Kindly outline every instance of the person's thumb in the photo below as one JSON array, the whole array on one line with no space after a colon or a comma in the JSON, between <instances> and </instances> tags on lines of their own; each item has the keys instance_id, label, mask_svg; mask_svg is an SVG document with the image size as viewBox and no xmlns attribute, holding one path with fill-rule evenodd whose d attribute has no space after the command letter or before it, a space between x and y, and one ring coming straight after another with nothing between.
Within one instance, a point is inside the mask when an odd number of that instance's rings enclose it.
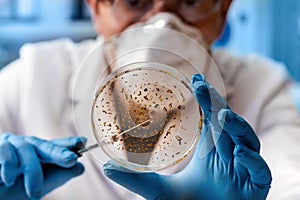
<instances>
[{"instance_id":1,"label":"person's thumb","mask_svg":"<svg viewBox=\"0 0 300 200\"><path fill-rule=\"evenodd\" d=\"M161 184L161 177L159 174L153 173L141 173L129 170L120 166L115 163L111 161L109 161L103 165L103 170L106 176L120 185L146 198L147 199L155 199L158 197L162 196L163 190L163 188Z\"/></svg>"}]
</instances>

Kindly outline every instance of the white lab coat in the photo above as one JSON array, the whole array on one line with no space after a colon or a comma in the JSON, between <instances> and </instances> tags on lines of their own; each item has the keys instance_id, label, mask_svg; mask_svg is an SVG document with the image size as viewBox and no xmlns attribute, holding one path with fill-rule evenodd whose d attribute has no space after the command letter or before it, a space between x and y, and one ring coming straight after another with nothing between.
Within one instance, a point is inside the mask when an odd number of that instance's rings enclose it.
<instances>
[{"instance_id":1,"label":"white lab coat","mask_svg":"<svg viewBox=\"0 0 300 200\"><path fill-rule=\"evenodd\" d=\"M219 51L214 54L214 58L224 79L227 101L231 108L249 122L256 132L261 142L261 153L271 169L273 180L268 199L300 199L300 131L299 118L288 92L288 77L283 67L277 63L255 56L249 56L242 58L237 58L230 55L225 51ZM25 45L20 52L20 58L1 71L0 76L0 132L9 132L17 134L32 135L47 139L59 138L76 135L76 131L72 116L72 82L82 61L97 42L93 41L87 41L76 44L66 39L42 43ZM124 189L107 179L102 172L100 164L95 162L88 156L84 156L79 160L85 164L85 173L48 194L44 199L110 199L133 199L136 195ZM80 101L76 103L75 110L77 105L80 107Z\"/></svg>"}]
</instances>

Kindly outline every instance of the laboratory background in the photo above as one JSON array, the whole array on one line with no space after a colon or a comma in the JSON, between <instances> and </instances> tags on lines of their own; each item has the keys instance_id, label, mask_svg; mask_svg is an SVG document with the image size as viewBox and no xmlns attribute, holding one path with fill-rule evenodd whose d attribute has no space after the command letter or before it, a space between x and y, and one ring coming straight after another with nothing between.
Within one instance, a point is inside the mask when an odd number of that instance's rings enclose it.
<instances>
[{"instance_id":1,"label":"laboratory background","mask_svg":"<svg viewBox=\"0 0 300 200\"><path fill-rule=\"evenodd\" d=\"M292 88L292 93L300 110L300 4L300 0L234 0L228 17L228 21L223 36L215 43L214 48L226 48L236 55L257 54L270 57L285 65L295 81ZM18 57L19 48L25 43L32 42L36 42L64 37L68 37L75 41L79 41L88 38L95 38L96 35L91 22L88 8L84 0L0 0L0 69Z\"/></svg>"}]
</instances>

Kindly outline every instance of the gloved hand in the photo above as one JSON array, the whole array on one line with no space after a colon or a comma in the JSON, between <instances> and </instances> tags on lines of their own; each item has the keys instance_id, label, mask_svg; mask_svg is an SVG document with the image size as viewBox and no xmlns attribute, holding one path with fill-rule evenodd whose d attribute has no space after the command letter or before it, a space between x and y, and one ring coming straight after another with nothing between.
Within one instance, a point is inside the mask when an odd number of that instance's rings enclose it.
<instances>
[{"instance_id":1,"label":"gloved hand","mask_svg":"<svg viewBox=\"0 0 300 200\"><path fill-rule=\"evenodd\" d=\"M65 168L57 166L58 165L48 164L44 164L42 165L43 175L43 185L41 188L40 197L42 197L51 191L69 181L70 179L80 175L83 173L84 169L83 165L80 163L78 163L73 166L69 168ZM0 185L0 199L11 200L21 200L36 199L40 199L37 197L31 197L29 198L24 189L24 184L23 177L19 176L15 181L13 185L9 187L5 186L2 182Z\"/></svg>"},{"instance_id":2,"label":"gloved hand","mask_svg":"<svg viewBox=\"0 0 300 200\"><path fill-rule=\"evenodd\" d=\"M29 198L34 199L39 199L43 194L44 196L46 190L43 190L43 169L42 165L47 164L53 164L65 168L70 168L76 165L78 156L73 152L70 149L82 147L86 142L86 138L74 137L50 141L39 139L35 137L22 136L18 136L11 134L2 134L0 137L0 161L1 169L0 184L3 192L4 184L8 189L12 186L11 190L20 187L20 181L15 182L19 175L23 175L24 188ZM78 169L75 166L74 176L79 175ZM67 172L68 174L67 178L71 178L70 176L73 172ZM50 170L51 167L48 165L47 170ZM66 178L61 182L67 182ZM5 195L5 199L9 198ZM22 191L19 191L21 196ZM48 189L52 187L48 187Z\"/></svg>"},{"instance_id":3,"label":"gloved hand","mask_svg":"<svg viewBox=\"0 0 300 200\"><path fill-rule=\"evenodd\" d=\"M202 75L193 75L192 84L193 92L202 108L205 116L204 125L197 148L192 159L185 169L174 175L162 175L155 173L139 173L127 170L110 161L104 165L103 169L107 177L130 190L148 199L226 199L230 200L235 199L254 199L258 200L266 198L271 184L271 174L267 165L259 154L260 144L258 139L254 131L246 121L232 111L212 86L207 83Z\"/></svg>"}]
</instances>

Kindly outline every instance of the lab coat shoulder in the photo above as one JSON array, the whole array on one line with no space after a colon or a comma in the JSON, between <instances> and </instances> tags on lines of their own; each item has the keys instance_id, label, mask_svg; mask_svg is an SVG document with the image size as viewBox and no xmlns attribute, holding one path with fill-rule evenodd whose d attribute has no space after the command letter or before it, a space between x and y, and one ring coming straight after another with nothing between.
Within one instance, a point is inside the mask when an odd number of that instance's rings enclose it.
<instances>
[{"instance_id":1,"label":"lab coat shoulder","mask_svg":"<svg viewBox=\"0 0 300 200\"><path fill-rule=\"evenodd\" d=\"M20 58L3 69L0 76L0 91L1 95L0 104L0 111L4 111L0 115L1 120L0 125L0 131L5 132L22 133L23 129L27 132L36 131L24 126L31 126L30 123L23 121L30 119L31 122L40 123L39 127L47 127L47 123L53 125L53 123L61 124L61 122L56 122L52 119L60 119L65 110L66 98L69 94L70 86L70 79L82 61L94 44L93 40L80 43L75 43L68 39L60 39L56 40L31 44L26 44L20 49ZM4 83L10 83L9 86Z\"/></svg>"},{"instance_id":2,"label":"lab coat shoulder","mask_svg":"<svg viewBox=\"0 0 300 200\"><path fill-rule=\"evenodd\" d=\"M46 74L50 71L55 73L54 75L58 74L62 74L63 77L65 73L73 72L75 68L79 67L80 64L88 52L88 50L94 45L93 40L87 40L80 43L76 43L66 38L65 38L55 40L36 43L32 43L26 44L21 48L20 53L20 59L23 65L22 68L25 68L30 71L41 75ZM58 78L53 76L54 79Z\"/></svg>"},{"instance_id":3,"label":"lab coat shoulder","mask_svg":"<svg viewBox=\"0 0 300 200\"><path fill-rule=\"evenodd\" d=\"M20 64L20 61L15 61L11 63L6 67L0 71L0 134L6 132L16 132L18 129L18 117L19 113L17 112L19 109L19 102L20 94L19 96L20 88L20 80L19 82L20 73L18 73L18 69ZM11 112L13 110L16 112Z\"/></svg>"},{"instance_id":4,"label":"lab coat shoulder","mask_svg":"<svg viewBox=\"0 0 300 200\"><path fill-rule=\"evenodd\" d=\"M243 116L252 126L257 131L259 128L260 118L265 107L283 91L287 91L290 78L285 68L282 64L258 55L250 55L239 57L232 55L225 50L215 52L214 56L216 59L216 63L223 78L224 83L227 96L227 100L231 108L236 112Z\"/></svg>"}]
</instances>

